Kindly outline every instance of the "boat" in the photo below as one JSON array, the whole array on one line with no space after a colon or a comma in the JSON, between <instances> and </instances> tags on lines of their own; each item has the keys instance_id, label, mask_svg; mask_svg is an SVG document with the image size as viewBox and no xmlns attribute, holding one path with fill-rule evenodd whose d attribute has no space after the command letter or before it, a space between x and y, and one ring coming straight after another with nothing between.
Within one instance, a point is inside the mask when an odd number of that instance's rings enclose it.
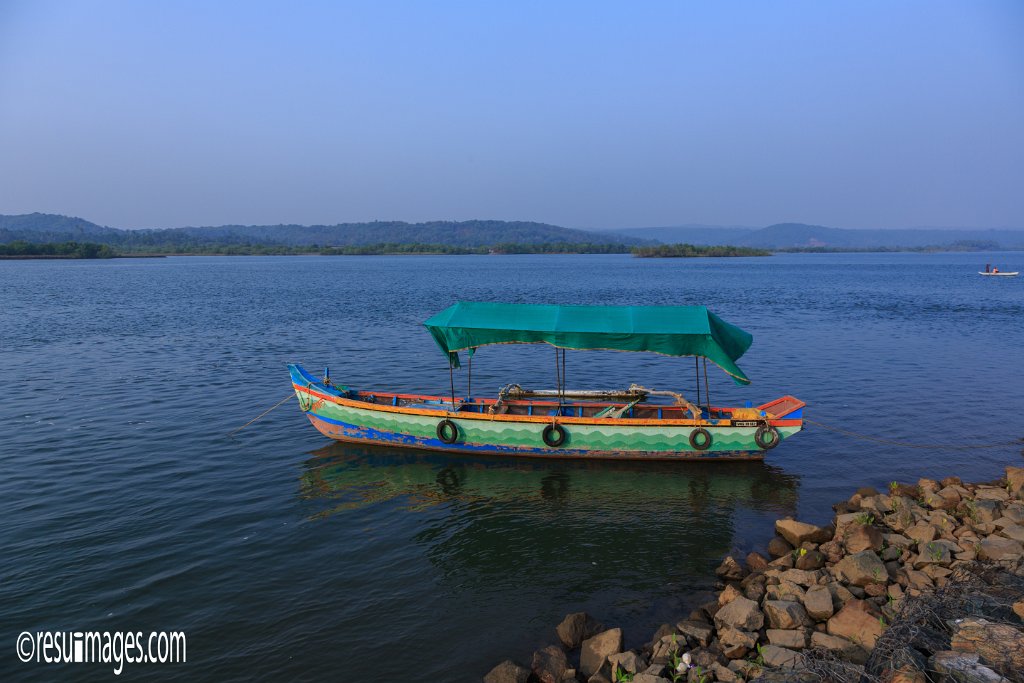
<instances>
[{"instance_id":1,"label":"boat","mask_svg":"<svg viewBox=\"0 0 1024 683\"><path fill-rule=\"evenodd\" d=\"M299 364L287 365L300 408L319 432L338 441L449 452L511 456L629 460L757 460L803 428L803 401L787 395L757 406L727 407L713 405L709 398L708 360L740 386L751 382L736 363L752 344L753 336L701 306L573 306L471 302L459 301L423 323L448 360L451 392L447 395L425 395L351 387L331 380L329 369L319 379ZM634 384L623 390L569 390L565 384L566 349L646 352L677 357L693 357L699 393L693 402L678 391L657 390ZM499 344L547 344L555 348L556 389L531 390L512 383L501 388L493 399L472 396L472 357L477 348ZM454 373L461 365L459 353L467 354L469 369L466 395L456 395ZM703 361L704 392L701 401L699 375Z\"/></svg>"},{"instance_id":2,"label":"boat","mask_svg":"<svg viewBox=\"0 0 1024 683\"><path fill-rule=\"evenodd\" d=\"M1019 271L1007 272L1002 272L997 268L993 268L990 264L986 264L985 271L979 271L978 274L985 276L994 276L1011 277L1019 275Z\"/></svg>"}]
</instances>

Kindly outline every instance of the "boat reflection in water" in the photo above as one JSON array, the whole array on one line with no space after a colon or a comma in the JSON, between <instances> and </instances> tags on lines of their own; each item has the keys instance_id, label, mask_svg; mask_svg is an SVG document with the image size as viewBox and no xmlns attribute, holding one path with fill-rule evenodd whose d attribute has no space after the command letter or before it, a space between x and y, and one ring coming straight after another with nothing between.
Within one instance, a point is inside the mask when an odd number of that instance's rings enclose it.
<instances>
[{"instance_id":1,"label":"boat reflection in water","mask_svg":"<svg viewBox=\"0 0 1024 683\"><path fill-rule=\"evenodd\" d=\"M321 519L373 506L391 506L397 513L384 515L389 527L378 532L401 536L404 530L443 574L463 588L474 585L482 590L519 590L527 584L562 584L561 589L589 594L626 583L631 591L698 580L706 584L714 578L710 571L730 549L766 541L775 517L796 512L797 479L761 462L619 463L600 461L535 461L463 456L337 443L314 451L301 476L301 496L314 507L309 517ZM408 522L397 511L412 510L419 521Z\"/></svg>"}]
</instances>

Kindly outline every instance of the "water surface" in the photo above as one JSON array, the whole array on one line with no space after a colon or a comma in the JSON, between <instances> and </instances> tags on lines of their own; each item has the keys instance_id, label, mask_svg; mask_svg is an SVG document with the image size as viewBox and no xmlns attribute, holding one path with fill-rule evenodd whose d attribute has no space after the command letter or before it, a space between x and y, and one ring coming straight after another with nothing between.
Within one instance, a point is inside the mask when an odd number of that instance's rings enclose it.
<instances>
[{"instance_id":1,"label":"water surface","mask_svg":"<svg viewBox=\"0 0 1024 683\"><path fill-rule=\"evenodd\" d=\"M1021 464L1020 447L967 451L887 448L811 427L772 452L766 463L646 464L504 461L329 444L290 403L230 439L226 434L288 394L287 361L331 369L335 380L359 387L444 392L448 384L447 363L419 323L457 299L588 304L703 304L754 334L754 346L739 363L755 383L737 388L721 372L711 374L715 402L765 401L788 392L809 402L809 418L886 438L926 443L1004 442L1024 435L1024 389L1020 366L1024 344L1024 279L978 277L983 262L1022 270L1024 254L789 255L749 259L639 260L624 256L365 257L207 257L79 262L0 262L1 425L0 442L0 670L4 678L109 677L105 667L38 667L17 662L12 645L22 630L182 630L189 636L187 665L128 667L125 676L220 680L340 679L473 681L506 655L527 661L533 649L553 641L553 626L567 612L583 609L623 627L630 645L646 639L661 622L682 617L713 583L713 569L724 554L763 546L775 518L786 513L824 522L833 503L861 485L954 474L973 480L996 478L1006 464ZM568 353L569 385L620 389L631 382L694 393L692 361L614 352ZM473 365L474 393L493 392L506 382L552 387L555 354L547 347L493 347L479 350Z\"/></svg>"}]
</instances>

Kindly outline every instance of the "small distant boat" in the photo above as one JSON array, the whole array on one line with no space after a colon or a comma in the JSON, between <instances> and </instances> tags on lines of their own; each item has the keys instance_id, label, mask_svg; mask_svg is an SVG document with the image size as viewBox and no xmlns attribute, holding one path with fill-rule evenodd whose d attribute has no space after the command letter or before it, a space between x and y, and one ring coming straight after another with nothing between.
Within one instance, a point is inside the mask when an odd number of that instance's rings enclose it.
<instances>
[{"instance_id":1,"label":"small distant boat","mask_svg":"<svg viewBox=\"0 0 1024 683\"><path fill-rule=\"evenodd\" d=\"M1007 272L1002 272L997 268L991 267L991 264L986 264L985 271L979 271L978 274L985 276L997 276L1010 277L1019 275L1019 271Z\"/></svg>"},{"instance_id":2,"label":"small distant boat","mask_svg":"<svg viewBox=\"0 0 1024 683\"><path fill-rule=\"evenodd\" d=\"M805 403L789 395L757 406L719 407L708 401L707 360L717 365L739 385L751 382L734 362L748 350L753 336L700 306L575 306L458 302L423 323L449 361L452 392L447 396L361 390L334 383L327 372L319 379L297 364L288 365L299 404L315 428L328 437L342 441L451 452L556 458L671 460L675 459L756 460L803 428L802 412ZM565 387L565 349L637 351L696 358L698 397L694 403L678 392L653 390L633 384L626 390L570 390ZM556 349L556 389L530 390L513 383L502 388L495 399L472 397L472 354L483 345L547 343ZM470 360L466 396L455 396L454 369L460 367L459 352L466 352ZM703 359L704 401L700 397L700 364Z\"/></svg>"}]
</instances>

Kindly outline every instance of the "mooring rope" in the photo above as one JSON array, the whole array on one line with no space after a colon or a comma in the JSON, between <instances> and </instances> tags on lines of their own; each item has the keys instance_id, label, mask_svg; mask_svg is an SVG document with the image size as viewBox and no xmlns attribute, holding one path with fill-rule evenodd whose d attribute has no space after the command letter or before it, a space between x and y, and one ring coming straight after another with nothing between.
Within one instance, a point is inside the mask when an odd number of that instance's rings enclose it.
<instances>
[{"instance_id":1,"label":"mooring rope","mask_svg":"<svg viewBox=\"0 0 1024 683\"><path fill-rule=\"evenodd\" d=\"M917 444L881 438L829 425L816 421L804 418L803 422L815 425L824 429L855 438L890 445L908 448L962 450L997 448L1024 444L1024 438L1022 438L1007 442L984 444L964 444L960 445L948 444Z\"/></svg>"},{"instance_id":2,"label":"mooring rope","mask_svg":"<svg viewBox=\"0 0 1024 683\"><path fill-rule=\"evenodd\" d=\"M246 427L257 421L292 398L297 396L292 389L287 396L276 404L248 422L228 433L227 436L232 436Z\"/></svg>"}]
</instances>

